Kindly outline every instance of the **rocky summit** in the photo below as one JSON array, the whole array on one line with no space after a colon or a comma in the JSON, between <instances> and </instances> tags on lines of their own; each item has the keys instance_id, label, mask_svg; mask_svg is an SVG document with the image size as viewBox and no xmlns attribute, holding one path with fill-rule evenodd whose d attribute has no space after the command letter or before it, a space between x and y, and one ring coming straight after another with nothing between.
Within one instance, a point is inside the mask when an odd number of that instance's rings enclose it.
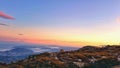
<instances>
[{"instance_id":1,"label":"rocky summit","mask_svg":"<svg viewBox=\"0 0 120 68\"><path fill-rule=\"evenodd\" d=\"M3 63L0 63L0 68L120 68L120 46L116 45L109 45L101 47L90 46L86 46L81 48L77 50L69 51L65 51L62 49L61 48L60 52L51 52L53 53L46 52L41 54L33 55L32 55L27 58L23 60L18 61L14 63L7 64Z\"/></svg>"}]
</instances>

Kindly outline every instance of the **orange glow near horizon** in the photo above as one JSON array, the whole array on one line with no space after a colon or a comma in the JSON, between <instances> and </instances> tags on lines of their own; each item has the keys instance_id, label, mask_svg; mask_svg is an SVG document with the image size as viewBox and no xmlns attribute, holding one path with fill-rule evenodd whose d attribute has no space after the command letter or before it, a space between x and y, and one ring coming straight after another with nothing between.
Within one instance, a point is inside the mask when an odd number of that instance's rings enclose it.
<instances>
[{"instance_id":1,"label":"orange glow near horizon","mask_svg":"<svg viewBox=\"0 0 120 68\"><path fill-rule=\"evenodd\" d=\"M67 46L71 46L80 47L86 45L95 45L99 46L100 45L115 44L119 44L119 40L120 40L118 37L120 35L119 28L117 29L113 29L113 31L111 29L110 33L108 30L108 33L104 33L104 31L94 32L97 30L91 30L91 32L87 29L76 30L74 29L65 29L67 30L59 29L50 29L40 28L42 29L35 28L29 27L31 28L25 27L27 28L21 28L23 29L15 28L17 29L9 28L10 29L6 28L1 28L0 39L3 38L5 38L2 40L11 41L18 42L18 41L22 42L19 40L21 40L28 43L41 44L58 45ZM21 33L24 35L19 35ZM114 30L115 30L117 31L114 32ZM19 30L19 33L18 31Z\"/></svg>"},{"instance_id":2,"label":"orange glow near horizon","mask_svg":"<svg viewBox=\"0 0 120 68\"><path fill-rule=\"evenodd\" d=\"M120 44L120 8L120 0L102 0L97 1L75 0L77 1L71 0L66 0L68 1L60 0L56 0L47 2L46 0L39 0L33 1L35 0L30 0L28 4L27 1L23 0L19 0L19 2L16 1L18 0L1 0L0 3L0 10L1 8L0 17L0 43L3 41L18 42L22 42L37 44L59 45L64 46L72 46L79 47L87 45L99 46L102 45L116 45Z\"/></svg>"}]
</instances>

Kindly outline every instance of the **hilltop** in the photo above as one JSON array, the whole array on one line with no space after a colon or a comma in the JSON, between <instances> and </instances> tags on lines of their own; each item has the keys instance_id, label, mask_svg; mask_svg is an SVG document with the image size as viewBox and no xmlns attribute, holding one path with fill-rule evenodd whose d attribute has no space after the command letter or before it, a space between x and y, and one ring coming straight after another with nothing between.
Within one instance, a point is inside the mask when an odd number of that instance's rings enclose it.
<instances>
[{"instance_id":1,"label":"hilltop","mask_svg":"<svg viewBox=\"0 0 120 68\"><path fill-rule=\"evenodd\" d=\"M0 68L120 68L120 46L115 46L117 45L112 46L108 45L103 47L87 46L83 47L77 50L71 51L65 51L62 49L61 48L60 52L51 52L53 53L46 52L41 54L33 55L32 55L27 58L26 59L15 62L16 63L6 64L0 63Z\"/></svg>"}]
</instances>

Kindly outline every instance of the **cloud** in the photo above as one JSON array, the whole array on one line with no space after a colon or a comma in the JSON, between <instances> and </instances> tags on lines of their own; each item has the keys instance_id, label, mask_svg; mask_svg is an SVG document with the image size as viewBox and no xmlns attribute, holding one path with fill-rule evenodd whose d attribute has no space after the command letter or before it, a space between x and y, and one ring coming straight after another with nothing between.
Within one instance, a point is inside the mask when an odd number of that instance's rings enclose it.
<instances>
[{"instance_id":1,"label":"cloud","mask_svg":"<svg viewBox=\"0 0 120 68\"><path fill-rule=\"evenodd\" d=\"M20 35L24 35L22 34L17 34Z\"/></svg>"},{"instance_id":2,"label":"cloud","mask_svg":"<svg viewBox=\"0 0 120 68\"><path fill-rule=\"evenodd\" d=\"M15 19L15 18L11 16L4 13L5 12L0 12L0 17L7 19Z\"/></svg>"},{"instance_id":3,"label":"cloud","mask_svg":"<svg viewBox=\"0 0 120 68\"><path fill-rule=\"evenodd\" d=\"M2 23L0 23L1 26L9 26L9 25Z\"/></svg>"},{"instance_id":4,"label":"cloud","mask_svg":"<svg viewBox=\"0 0 120 68\"><path fill-rule=\"evenodd\" d=\"M118 23L120 23L120 18L117 18L116 21Z\"/></svg>"}]
</instances>

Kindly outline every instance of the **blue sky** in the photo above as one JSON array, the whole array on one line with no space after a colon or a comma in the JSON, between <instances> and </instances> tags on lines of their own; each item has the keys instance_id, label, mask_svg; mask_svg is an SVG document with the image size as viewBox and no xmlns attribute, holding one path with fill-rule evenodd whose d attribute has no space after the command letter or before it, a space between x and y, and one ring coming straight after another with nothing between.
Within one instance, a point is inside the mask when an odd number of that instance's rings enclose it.
<instances>
[{"instance_id":1,"label":"blue sky","mask_svg":"<svg viewBox=\"0 0 120 68\"><path fill-rule=\"evenodd\" d=\"M63 26L63 28L65 24L71 26L73 26L70 24L77 24L77 26L79 25L80 27L84 26L89 27L86 25L95 26L100 24L104 24L104 22L99 22L102 21L110 21L114 18L120 15L119 12L120 12L119 7L119 0L98 0L79 0L1 0L0 5L0 10L12 15L16 18L16 21L17 25L22 25L20 26L28 25L33 26L33 25L37 26L38 24L42 26L48 27ZM71 23L71 21L78 21L75 23ZM66 21L68 22L65 22ZM99 23L96 23L97 22Z\"/></svg>"},{"instance_id":2,"label":"blue sky","mask_svg":"<svg viewBox=\"0 0 120 68\"><path fill-rule=\"evenodd\" d=\"M63 38L58 38L61 37L66 37L62 39L64 40L61 41L74 41L68 39L73 39L77 41L81 41L83 38L83 41L89 41L91 42L89 38L91 38L91 36L96 37L95 40L102 41L106 40L104 37L105 36L104 34L106 34L110 33L113 35L107 35L108 37L112 36L110 41L112 41L117 43L118 42L112 40L114 36L119 34L119 26L116 22L116 19L120 17L120 0L1 0L0 3L0 11L4 12L16 18L16 20L12 20L0 19L0 20L8 22L7 24L11 24L15 26L15 28L10 28L9 30L7 28L4 27L3 30L4 30L8 30L8 31L9 32L5 32L3 31L3 34L11 32L10 31L16 31L12 33L15 33L20 32L24 33L26 38L30 37L33 38L41 39L41 37L47 37L42 39L56 40L60 40ZM11 34L6 36L12 37L16 35L14 34ZM32 34L29 36L26 34ZM103 35L97 35L102 33ZM100 38L97 36L99 36L104 38ZM117 39L117 41L120 40L120 39ZM45 32L42 32L43 30ZM42 35L38 35L41 34L42 33ZM78 35L82 35L80 36L78 36ZM54 37L54 38L51 37L55 36ZM88 39L86 37L87 35ZM46 35L49 34L51 35ZM36 37L33 36L35 35ZM64 36L69 36L67 37ZM4 35L0 35L2 36ZM113 33L114 32L116 33ZM70 37L71 36L73 37Z\"/></svg>"}]
</instances>

